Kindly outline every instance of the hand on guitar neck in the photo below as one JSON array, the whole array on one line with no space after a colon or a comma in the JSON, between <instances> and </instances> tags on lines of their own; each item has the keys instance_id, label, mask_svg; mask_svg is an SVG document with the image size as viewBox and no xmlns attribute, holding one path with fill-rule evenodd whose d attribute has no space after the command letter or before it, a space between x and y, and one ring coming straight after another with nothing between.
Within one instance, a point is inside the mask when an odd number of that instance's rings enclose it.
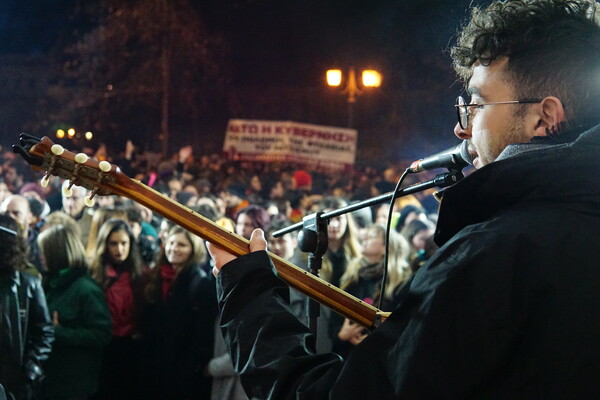
<instances>
[{"instance_id":1,"label":"hand on guitar neck","mask_svg":"<svg viewBox=\"0 0 600 400\"><path fill-rule=\"evenodd\" d=\"M213 275L216 277L223 266L236 258L237 257L216 244L208 242L207 247L208 251L215 263L213 270ZM261 229L255 229L252 233L250 238L249 247L250 252L263 251L267 249L267 242L265 238L264 233Z\"/></svg>"}]
</instances>

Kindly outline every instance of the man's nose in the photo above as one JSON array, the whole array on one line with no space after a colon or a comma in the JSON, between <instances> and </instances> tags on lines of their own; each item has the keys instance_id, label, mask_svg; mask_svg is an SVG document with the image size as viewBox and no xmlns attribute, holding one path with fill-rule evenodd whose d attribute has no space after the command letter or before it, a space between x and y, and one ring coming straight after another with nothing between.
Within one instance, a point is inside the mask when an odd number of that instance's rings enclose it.
<instances>
[{"instance_id":1,"label":"man's nose","mask_svg":"<svg viewBox=\"0 0 600 400\"><path fill-rule=\"evenodd\" d=\"M454 134L460 139L465 140L469 139L471 136L471 131L470 126L466 129L462 128L459 123L456 123L454 130Z\"/></svg>"}]
</instances>

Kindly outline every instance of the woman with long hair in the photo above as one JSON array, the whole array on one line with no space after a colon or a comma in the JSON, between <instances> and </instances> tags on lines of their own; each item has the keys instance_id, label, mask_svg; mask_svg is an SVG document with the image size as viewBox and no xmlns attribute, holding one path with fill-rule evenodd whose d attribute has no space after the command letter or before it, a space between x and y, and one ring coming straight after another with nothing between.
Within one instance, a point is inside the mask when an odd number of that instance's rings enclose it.
<instances>
[{"instance_id":1,"label":"woman with long hair","mask_svg":"<svg viewBox=\"0 0 600 400\"><path fill-rule=\"evenodd\" d=\"M108 219L115 218L127 220L127 213L125 209L121 208L98 207L93 213L90 225L88 239L86 244L86 253L91 263L94 259L96 254L97 248L99 231L102 226Z\"/></svg>"},{"instance_id":2,"label":"woman with long hair","mask_svg":"<svg viewBox=\"0 0 600 400\"><path fill-rule=\"evenodd\" d=\"M214 335L214 326L217 310L214 278L202 269L202 264L206 262L207 255L203 240L178 226L174 226L169 232L164 247L160 252L156 266L151 272L148 284L145 289L145 297L146 303L142 320L143 356L142 390L144 399L204 399L210 397L211 379L203 373L213 353Z\"/></svg>"},{"instance_id":3,"label":"woman with long hair","mask_svg":"<svg viewBox=\"0 0 600 400\"><path fill-rule=\"evenodd\" d=\"M345 272L348 264L351 260L360 254L361 248L358 236L358 229L354 220L351 214L344 214L330 220L327 228L328 240L328 249L323 258L321 277L334 285L339 287L340 283L340 279ZM321 211L328 212L347 206L347 203L341 198L331 196L324 198L319 207Z\"/></svg>"},{"instance_id":4,"label":"woman with long hair","mask_svg":"<svg viewBox=\"0 0 600 400\"><path fill-rule=\"evenodd\" d=\"M331 284L339 287L340 279L345 272L348 264L352 259L359 255L361 249L358 237L358 229L351 214L345 214L331 219L327 227L328 247L322 259L322 266L320 272L320 276ZM317 352L327 352L331 351L344 320L339 314L332 312L329 308L320 306L320 315L317 321ZM320 211L328 212L348 205L343 199L333 196L323 198L318 207Z\"/></svg>"},{"instance_id":5,"label":"woman with long hair","mask_svg":"<svg viewBox=\"0 0 600 400\"><path fill-rule=\"evenodd\" d=\"M131 399L136 398L138 365L140 355L139 344L139 319L143 305L144 269L139 252L136 239L128 223L124 220L115 218L107 219L99 229L91 269L91 275L103 290L106 296L111 316L112 328L112 341L105 350L102 370L101 387L96 399Z\"/></svg>"},{"instance_id":6,"label":"woman with long hair","mask_svg":"<svg viewBox=\"0 0 600 400\"><path fill-rule=\"evenodd\" d=\"M384 296L380 307L385 311L392 311L399 289L411 274L409 263L410 247L405 238L394 230L389 230L389 253L387 269L388 275L384 293L381 293L381 285L384 268L385 244L385 226L375 224L366 229L361 255L351 260L344 274L341 278L341 284L340 288L369 304L378 306L380 297ZM355 345L361 342L366 336L367 332L358 324L346 318L338 333L334 348L338 354L346 357Z\"/></svg>"},{"instance_id":7,"label":"woman with long hair","mask_svg":"<svg viewBox=\"0 0 600 400\"><path fill-rule=\"evenodd\" d=\"M104 294L89 274L84 247L80 239L69 229L62 225L55 225L40 233L38 241L48 271L44 284L49 310L51 314L56 338L52 352L46 364L46 378L43 383L45 399L73 399L86 398L96 392L99 386L99 378L104 347L111 341L111 326L110 315Z\"/></svg>"}]
</instances>

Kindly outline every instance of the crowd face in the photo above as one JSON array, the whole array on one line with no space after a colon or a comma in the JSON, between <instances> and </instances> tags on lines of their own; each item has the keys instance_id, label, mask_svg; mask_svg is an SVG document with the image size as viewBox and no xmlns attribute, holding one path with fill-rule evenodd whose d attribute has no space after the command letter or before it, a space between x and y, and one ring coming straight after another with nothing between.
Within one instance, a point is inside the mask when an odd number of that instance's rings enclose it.
<instances>
[{"instance_id":1,"label":"crowd face","mask_svg":"<svg viewBox=\"0 0 600 400\"><path fill-rule=\"evenodd\" d=\"M250 186L252 190L256 192L260 192L262 189L262 184L260 178L256 175L255 175L251 178L250 182Z\"/></svg>"},{"instance_id":2,"label":"crowd face","mask_svg":"<svg viewBox=\"0 0 600 400\"><path fill-rule=\"evenodd\" d=\"M158 236L161 243L165 244L167 240L167 237L168 233L172 226L169 221L165 219L161 223L159 229Z\"/></svg>"},{"instance_id":3,"label":"crowd face","mask_svg":"<svg viewBox=\"0 0 600 400\"><path fill-rule=\"evenodd\" d=\"M362 256L370 263L374 263L378 262L382 260L385 253L385 247L384 238L380 235L375 232L368 232L363 242L362 252Z\"/></svg>"},{"instance_id":4,"label":"crowd face","mask_svg":"<svg viewBox=\"0 0 600 400\"><path fill-rule=\"evenodd\" d=\"M525 117L517 112L524 105L509 104L507 105L489 105L478 108L470 108L470 119L468 129L462 129L458 123L454 131L458 137L469 142L469 152L475 156L473 164L476 168L480 168L494 161L507 145L514 143L525 143L529 141L531 136L526 130ZM507 70L508 57L503 57L494 61L488 66L484 66L479 63L474 64L473 73L468 86L468 91L471 96L470 103L476 104L505 101L517 100L512 87L509 83Z\"/></svg>"},{"instance_id":5,"label":"crowd face","mask_svg":"<svg viewBox=\"0 0 600 400\"><path fill-rule=\"evenodd\" d=\"M127 259L129 255L131 245L129 236L126 231L115 231L109 235L106 245L107 252L110 259L112 263L117 264L123 263Z\"/></svg>"},{"instance_id":6,"label":"crowd face","mask_svg":"<svg viewBox=\"0 0 600 400\"><path fill-rule=\"evenodd\" d=\"M428 229L426 230L422 230L416 233L413 237L411 243L413 247L417 250L421 250L425 249L426 243L429 238L433 235L433 231L432 231Z\"/></svg>"},{"instance_id":7,"label":"crowd face","mask_svg":"<svg viewBox=\"0 0 600 400\"><path fill-rule=\"evenodd\" d=\"M63 196L62 201L63 210L72 217L76 219L85 207L84 199L86 195L87 191L86 189L78 186L72 186L73 195L69 197ZM69 182L65 180L63 187L67 186Z\"/></svg>"},{"instance_id":8,"label":"crowd face","mask_svg":"<svg viewBox=\"0 0 600 400\"><path fill-rule=\"evenodd\" d=\"M275 185L271 188L270 194L270 198L272 199L281 198L285 196L285 188L282 182L281 181L277 181Z\"/></svg>"},{"instance_id":9,"label":"crowd face","mask_svg":"<svg viewBox=\"0 0 600 400\"><path fill-rule=\"evenodd\" d=\"M328 227L328 239L331 241L338 241L342 239L346 231L347 227L347 219L345 215L340 215L342 216L335 217L330 220Z\"/></svg>"},{"instance_id":10,"label":"crowd face","mask_svg":"<svg viewBox=\"0 0 600 400\"><path fill-rule=\"evenodd\" d=\"M249 239L253 230L256 228L256 225L252 218L250 218L247 214L243 213L238 216L236 223L235 229L237 234L247 239Z\"/></svg>"},{"instance_id":11,"label":"crowd face","mask_svg":"<svg viewBox=\"0 0 600 400\"><path fill-rule=\"evenodd\" d=\"M95 197L98 208L112 208L116 205L116 200L115 196L111 195L107 196L97 196Z\"/></svg>"},{"instance_id":12,"label":"crowd face","mask_svg":"<svg viewBox=\"0 0 600 400\"><path fill-rule=\"evenodd\" d=\"M384 204L377 209L375 223L385 226L387 223L388 216L389 210L389 205Z\"/></svg>"},{"instance_id":13,"label":"crowd face","mask_svg":"<svg viewBox=\"0 0 600 400\"><path fill-rule=\"evenodd\" d=\"M19 225L25 234L28 228L31 217L31 213L28 200L24 197L19 195L13 195L6 198L0 207L0 212L9 214Z\"/></svg>"},{"instance_id":14,"label":"crowd face","mask_svg":"<svg viewBox=\"0 0 600 400\"><path fill-rule=\"evenodd\" d=\"M296 247L296 241L291 234L287 234L276 238L269 234L268 241L268 247L269 251L282 258L289 260L293 255L294 251Z\"/></svg>"},{"instance_id":15,"label":"crowd face","mask_svg":"<svg viewBox=\"0 0 600 400\"><path fill-rule=\"evenodd\" d=\"M184 233L175 233L167 238L165 249L165 254L168 262L176 269L181 267L189 260L192 255L193 251L192 243L187 238Z\"/></svg>"},{"instance_id":16,"label":"crowd face","mask_svg":"<svg viewBox=\"0 0 600 400\"><path fill-rule=\"evenodd\" d=\"M175 198L176 194L182 191L183 187L182 188L182 184L179 180L175 179L171 179L168 183L169 190L171 198Z\"/></svg>"}]
</instances>

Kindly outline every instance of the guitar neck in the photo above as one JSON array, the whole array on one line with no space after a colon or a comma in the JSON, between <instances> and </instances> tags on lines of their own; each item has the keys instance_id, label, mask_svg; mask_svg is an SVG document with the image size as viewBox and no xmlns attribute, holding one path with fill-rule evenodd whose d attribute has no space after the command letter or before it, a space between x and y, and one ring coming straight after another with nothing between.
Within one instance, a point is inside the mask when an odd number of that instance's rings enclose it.
<instances>
[{"instance_id":1,"label":"guitar neck","mask_svg":"<svg viewBox=\"0 0 600 400\"><path fill-rule=\"evenodd\" d=\"M45 170L48 176L55 175L70 180L73 184L93 190L94 195L118 194L131 199L147 207L207 241L217 245L237 256L249 253L249 241L225 229L199 214L165 196L142 183L132 179L122 173L118 167L105 162L99 162L84 155L66 151L46 137L39 139L23 133L20 139L22 145L13 147L36 169ZM278 276L284 280L292 287L342 315L372 330L389 315L319 278L312 274L269 252L277 271Z\"/></svg>"},{"instance_id":2,"label":"guitar neck","mask_svg":"<svg viewBox=\"0 0 600 400\"><path fill-rule=\"evenodd\" d=\"M129 179L127 182L123 182L113 191L144 205L209 242L216 244L237 256L249 253L249 242L245 239L230 232L197 213L150 188L141 182ZM387 314L323 280L303 269L272 253L268 253L277 269L277 275L295 289L348 318L353 320L370 329L376 327Z\"/></svg>"}]
</instances>

